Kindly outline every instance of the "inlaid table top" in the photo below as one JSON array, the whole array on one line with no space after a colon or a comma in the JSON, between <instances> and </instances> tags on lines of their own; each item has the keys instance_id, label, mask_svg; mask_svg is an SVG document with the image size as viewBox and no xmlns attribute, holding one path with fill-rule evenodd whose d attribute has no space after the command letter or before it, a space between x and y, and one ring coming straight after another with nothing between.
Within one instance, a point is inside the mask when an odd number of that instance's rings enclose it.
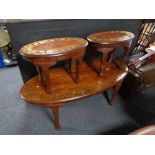
<instances>
[{"instance_id":1,"label":"inlaid table top","mask_svg":"<svg viewBox=\"0 0 155 155\"><path fill-rule=\"evenodd\" d=\"M26 56L35 56L33 57L38 56L36 57L43 56L55 56L64 55L73 52L78 49L86 47L88 43L85 39L73 37L69 37L65 38L56 38L44 40L39 41L31 43L22 47L20 51L21 55Z\"/></svg>"},{"instance_id":2,"label":"inlaid table top","mask_svg":"<svg viewBox=\"0 0 155 155\"><path fill-rule=\"evenodd\" d=\"M21 88L20 93L21 98L31 103L36 104L40 104L45 106L49 106L49 107L59 103L63 103L94 95L97 93L102 92L113 86L118 82L122 80L126 76L127 72L127 68L125 64L124 65L124 69L115 68L117 67L112 63L108 63L103 65L108 65L110 69L108 70L105 69L105 73L103 77L99 77L91 68L86 65L86 63L82 62L81 67L81 72L80 83L78 84L75 83L70 76L68 76L66 72L62 67L51 69L50 76L52 76L53 86L52 92L50 94L45 91L43 86L37 79L37 77L34 77L25 83L23 87ZM99 68L100 63L97 59L94 63L96 69ZM73 66L73 73L75 73L75 63Z\"/></svg>"},{"instance_id":3,"label":"inlaid table top","mask_svg":"<svg viewBox=\"0 0 155 155\"><path fill-rule=\"evenodd\" d=\"M105 32L100 32L91 34L87 37L88 41L95 43L106 44L121 42L132 40L134 38L134 34L130 32L124 31L107 31Z\"/></svg>"}]
</instances>

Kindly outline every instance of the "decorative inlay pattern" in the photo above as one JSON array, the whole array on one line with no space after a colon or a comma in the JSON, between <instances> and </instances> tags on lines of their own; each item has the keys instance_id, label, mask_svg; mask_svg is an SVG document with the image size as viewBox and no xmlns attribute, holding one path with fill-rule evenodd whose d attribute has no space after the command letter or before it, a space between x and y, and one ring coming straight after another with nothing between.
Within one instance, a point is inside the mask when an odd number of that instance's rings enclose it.
<instances>
[{"instance_id":1,"label":"decorative inlay pattern","mask_svg":"<svg viewBox=\"0 0 155 155\"><path fill-rule=\"evenodd\" d=\"M134 38L134 34L130 32L124 31L108 31L106 32L102 32L94 33L88 36L87 38L90 42L103 43L103 44L106 43L110 43L117 42L126 41L130 40Z\"/></svg>"},{"instance_id":2,"label":"decorative inlay pattern","mask_svg":"<svg viewBox=\"0 0 155 155\"><path fill-rule=\"evenodd\" d=\"M51 55L60 54L81 48L86 47L88 43L85 39L72 37L67 37L69 38L56 38L44 40L39 41L31 43L22 47L20 51L22 55Z\"/></svg>"},{"instance_id":3,"label":"decorative inlay pattern","mask_svg":"<svg viewBox=\"0 0 155 155\"><path fill-rule=\"evenodd\" d=\"M104 64L105 66L104 75L101 79L90 67L89 68L85 62L82 62L81 66L81 70L80 83L78 84L74 83L72 79L71 79L63 68L53 68L50 73L51 78L53 82L52 88L53 88L51 93L46 93L48 92L44 91L44 86L38 81L37 77L33 77L31 80L27 81L21 89L20 92L20 96L25 100L34 104L41 104L45 106L58 105L55 103L64 103L70 101L76 100L85 97L90 96L103 91L115 85L126 76L127 72L125 71L126 67L124 63L124 69L117 69L115 65L112 63L108 63ZM100 62L101 61L97 60L93 62L96 68L99 68ZM75 63L72 67L74 73L76 69L76 67ZM111 69L107 70L106 71L106 67L107 66Z\"/></svg>"}]
</instances>

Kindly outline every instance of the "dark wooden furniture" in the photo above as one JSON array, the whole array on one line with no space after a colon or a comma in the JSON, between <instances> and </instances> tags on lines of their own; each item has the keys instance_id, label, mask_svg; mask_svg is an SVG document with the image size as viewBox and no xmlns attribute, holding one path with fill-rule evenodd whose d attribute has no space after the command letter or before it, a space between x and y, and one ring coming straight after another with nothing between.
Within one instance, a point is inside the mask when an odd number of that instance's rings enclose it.
<instances>
[{"instance_id":1,"label":"dark wooden furniture","mask_svg":"<svg viewBox=\"0 0 155 155\"><path fill-rule=\"evenodd\" d=\"M58 38L43 40L31 43L21 48L20 52L24 59L30 61L36 66L38 71L39 79L45 86L47 92L51 92L51 83L49 72L50 67L55 65L57 61L68 60L69 60L69 64L68 71L70 75L71 73L71 60L74 59L76 60L76 66L75 81L78 82L79 80L79 66L82 60L85 53L85 49L88 43L86 40L79 38L69 37L71 38Z\"/></svg>"},{"instance_id":2,"label":"dark wooden furniture","mask_svg":"<svg viewBox=\"0 0 155 155\"><path fill-rule=\"evenodd\" d=\"M119 67L121 67L121 66L126 60L127 55L131 46L132 41L134 37L134 34L130 32L124 31L107 31L105 32L101 32L90 34L87 38L90 43L91 47L92 47L92 51L90 53L89 66L93 67L93 57L94 51L93 53L93 48L94 48L98 49L96 50L102 53L102 57L101 62L99 75L102 76L103 76L103 64L108 61L108 62L112 62L112 59L115 48L122 47L124 48L124 51L122 61Z\"/></svg>"},{"instance_id":3,"label":"dark wooden furniture","mask_svg":"<svg viewBox=\"0 0 155 155\"><path fill-rule=\"evenodd\" d=\"M129 73L123 83L122 91L121 92L124 96L128 97L128 96L136 94L138 92L155 85L155 55L152 55L152 56L143 62L139 68L133 70L133 69L129 67ZM149 47L150 46L154 46L155 44L155 43L150 43ZM146 50L148 50L147 47ZM132 87L129 86L133 85L132 86Z\"/></svg>"},{"instance_id":4,"label":"dark wooden furniture","mask_svg":"<svg viewBox=\"0 0 155 155\"><path fill-rule=\"evenodd\" d=\"M58 110L60 106L62 106L69 101L71 101L95 94L104 91L108 88L115 86L117 86L113 94L116 95L117 91L120 86L120 84L127 73L127 70L116 68L116 65L106 63L105 66L111 66L112 70L105 70L104 72L105 74L101 77L97 76L97 75L92 69L87 67L85 63L82 63L81 71L86 70L81 73L80 82L79 84L74 83L72 79L68 76L64 68L55 68L51 70L51 81L52 81L56 80L56 83L52 83L53 89L55 88L56 84L63 83L63 85L58 85L64 88L66 86L65 92L61 91L62 89L57 88L57 90L53 95L58 98L51 97L54 99L49 98L49 93L43 92L43 85L38 81L37 77L30 79L36 75L37 75L36 69L33 64L26 61L24 61L19 53L19 50L22 46L35 41L50 38L61 37L74 36L79 37L86 38L88 34L99 31L124 30L130 31L134 33L137 39L142 22L142 20L109 20L102 19L100 20L96 20L47 20L37 21L15 22L14 23L10 22L6 23L9 33L11 37L13 48L16 54L19 65L19 67L24 83L27 82L22 88L20 94L22 98L34 104L40 104L45 106L51 108L55 117L55 127L59 127ZM64 79L68 79L72 85L67 85L63 86L65 83ZM81 93L81 97L79 96L71 96L78 92ZM99 67L100 62L98 60L98 63L94 62L94 66ZM64 99L59 100L59 98L63 93ZM69 89L73 87L74 86L82 89ZM37 95L41 93L42 95L36 100ZM133 48L136 42L136 38L132 45ZM73 73L75 73L75 66L73 66ZM53 100L57 100L59 102L53 102ZM84 82L85 89L82 87ZM61 74L66 76L58 76ZM31 91L33 87L34 92ZM57 81L56 79L61 79ZM89 53L89 51L86 52Z\"/></svg>"},{"instance_id":5,"label":"dark wooden furniture","mask_svg":"<svg viewBox=\"0 0 155 155\"><path fill-rule=\"evenodd\" d=\"M52 20L28 20L24 21L18 20L20 21L14 20L7 20L6 26L8 31L11 38L11 44L16 55L22 79L24 83L29 80L33 77L37 75L37 71L35 67L31 62L25 61L19 53L20 48L25 45L36 41L51 38L66 37L71 36L85 38L90 34L96 32L106 31L119 30L123 30L127 31L132 32L135 34L135 38L132 43L131 52L134 47L138 39L139 34L143 20L141 19L87 19L62 19L56 20L50 19ZM116 54L119 53L120 49L116 49ZM55 65L57 66L62 64L63 63L59 62ZM85 59L87 58L87 54L90 52L88 50L86 53Z\"/></svg>"},{"instance_id":6,"label":"dark wooden furniture","mask_svg":"<svg viewBox=\"0 0 155 155\"><path fill-rule=\"evenodd\" d=\"M81 69L80 81L78 84L73 81L68 75L64 68L60 67L52 69L51 69L50 73L52 83L52 88L51 93L47 93L44 89L43 85L42 84L37 78L37 76L26 82L20 91L20 95L24 100L36 105L38 104L47 107L51 108L53 113L54 118L55 126L56 129L60 128L58 109L61 107L66 103L86 97L91 96L104 91L108 89L108 88L115 87L114 92L113 90L112 96L109 102L113 103L115 97L120 87L123 80L127 74L127 67L124 65L121 69L116 67L113 63L108 63L108 62L104 64L104 69L108 66L110 70L104 70L104 75L105 76L100 77L91 69L93 68L88 67L84 61L83 63L82 61L80 71ZM99 67L100 63L100 61L95 60L94 65L97 69ZM76 71L76 66L73 62L72 71L74 74Z\"/></svg>"}]
</instances>

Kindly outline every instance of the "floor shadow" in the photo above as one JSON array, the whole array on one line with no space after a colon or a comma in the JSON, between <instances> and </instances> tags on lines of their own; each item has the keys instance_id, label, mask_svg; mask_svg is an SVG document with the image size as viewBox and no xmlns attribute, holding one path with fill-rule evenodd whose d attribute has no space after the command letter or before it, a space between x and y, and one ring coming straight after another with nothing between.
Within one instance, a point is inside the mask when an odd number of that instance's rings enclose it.
<instances>
[{"instance_id":1,"label":"floor shadow","mask_svg":"<svg viewBox=\"0 0 155 155\"><path fill-rule=\"evenodd\" d=\"M124 107L124 108L126 111L130 116L135 121L141 126L149 125L154 124L155 124L155 94L154 96L155 87L144 91L145 92L140 92L129 98L129 97L125 99L126 101Z\"/></svg>"},{"instance_id":2,"label":"floor shadow","mask_svg":"<svg viewBox=\"0 0 155 155\"><path fill-rule=\"evenodd\" d=\"M122 125L124 126L117 127L106 132L101 133L103 132L97 134L102 135L127 135L131 132L140 127L132 124L128 124L126 125Z\"/></svg>"}]
</instances>

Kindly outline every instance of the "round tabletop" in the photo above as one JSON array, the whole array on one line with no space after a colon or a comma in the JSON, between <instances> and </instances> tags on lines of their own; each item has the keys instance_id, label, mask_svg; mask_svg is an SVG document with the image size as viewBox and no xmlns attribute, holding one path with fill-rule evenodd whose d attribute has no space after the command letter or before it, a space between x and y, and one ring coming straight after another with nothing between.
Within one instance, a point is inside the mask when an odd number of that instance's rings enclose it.
<instances>
[{"instance_id":1,"label":"round tabletop","mask_svg":"<svg viewBox=\"0 0 155 155\"><path fill-rule=\"evenodd\" d=\"M20 54L24 56L33 57L46 56L44 57L52 56L56 56L63 55L76 51L78 49L86 47L88 44L88 43L85 39L73 37L69 37L65 38L56 38L44 40L39 41L31 43L22 47L20 50Z\"/></svg>"},{"instance_id":2,"label":"round tabletop","mask_svg":"<svg viewBox=\"0 0 155 155\"><path fill-rule=\"evenodd\" d=\"M128 41L132 40L134 38L134 34L130 32L124 31L108 31L104 32L100 32L91 34L87 37L88 41L92 42L93 43L105 44L109 44L121 42Z\"/></svg>"}]
</instances>

